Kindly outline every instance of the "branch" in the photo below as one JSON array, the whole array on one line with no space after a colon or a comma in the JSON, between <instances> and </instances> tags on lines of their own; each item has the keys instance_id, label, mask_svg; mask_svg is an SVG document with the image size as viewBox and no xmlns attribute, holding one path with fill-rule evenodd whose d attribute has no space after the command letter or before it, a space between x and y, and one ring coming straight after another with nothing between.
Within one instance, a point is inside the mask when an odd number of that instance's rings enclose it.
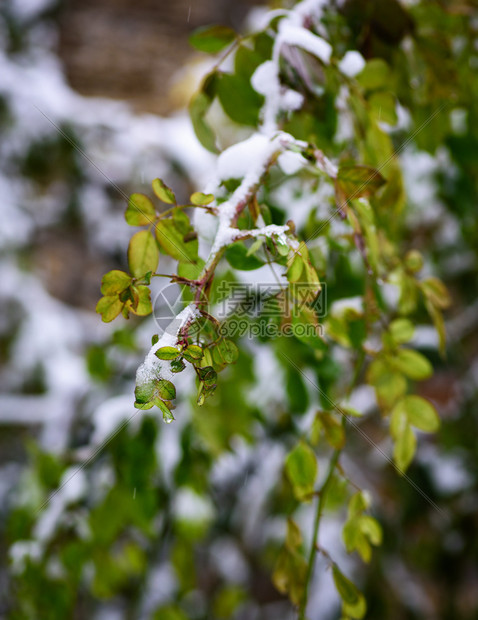
<instances>
[{"instance_id":1,"label":"branch","mask_svg":"<svg viewBox=\"0 0 478 620\"><path fill-rule=\"evenodd\" d=\"M312 574L315 561L315 557L317 552L317 544L320 522L325 504L325 500L329 489L333 474L337 465L340 454L342 449L336 449L333 454L330 462L326 478L319 492L319 497L317 505L314 523L313 534L308 562L306 578L304 586L304 592L299 611L299 620L305 620L305 615L308 599L308 589Z\"/></svg>"}]
</instances>

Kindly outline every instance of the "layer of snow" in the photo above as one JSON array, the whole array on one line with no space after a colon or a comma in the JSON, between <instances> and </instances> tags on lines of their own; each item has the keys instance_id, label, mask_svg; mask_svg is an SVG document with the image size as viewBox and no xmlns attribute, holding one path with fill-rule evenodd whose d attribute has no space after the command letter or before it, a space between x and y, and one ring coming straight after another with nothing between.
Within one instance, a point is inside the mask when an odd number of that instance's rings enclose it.
<instances>
[{"instance_id":1,"label":"layer of snow","mask_svg":"<svg viewBox=\"0 0 478 620\"><path fill-rule=\"evenodd\" d=\"M376 408L377 404L375 392L372 386L363 384L353 390L346 404L346 406L350 407L363 415L370 413Z\"/></svg>"},{"instance_id":2,"label":"layer of snow","mask_svg":"<svg viewBox=\"0 0 478 620\"><path fill-rule=\"evenodd\" d=\"M248 567L243 555L234 540L235 539L223 537L215 540L211 547L211 554L214 559L217 568L224 580L229 582L246 584L249 572Z\"/></svg>"},{"instance_id":3,"label":"layer of snow","mask_svg":"<svg viewBox=\"0 0 478 620\"><path fill-rule=\"evenodd\" d=\"M365 60L361 54L357 51L348 51L344 56L339 63L339 70L345 75L349 77L353 77L359 73L365 66Z\"/></svg>"},{"instance_id":4,"label":"layer of snow","mask_svg":"<svg viewBox=\"0 0 478 620\"><path fill-rule=\"evenodd\" d=\"M331 306L329 311L331 315L340 316L350 310L355 312L359 314L363 314L363 298L360 296L354 296L356 297L345 298L334 301Z\"/></svg>"},{"instance_id":5,"label":"layer of snow","mask_svg":"<svg viewBox=\"0 0 478 620\"><path fill-rule=\"evenodd\" d=\"M284 387L286 383L284 370L274 353L268 346L261 346L251 341L250 345L253 352L255 384L248 392L248 399L250 403L262 409L265 415L275 409L270 404L275 403L279 404L285 402L286 396Z\"/></svg>"},{"instance_id":6,"label":"layer of snow","mask_svg":"<svg viewBox=\"0 0 478 620\"><path fill-rule=\"evenodd\" d=\"M101 404L94 413L92 420L95 428L92 438L93 445L101 445L112 436L122 423L128 422L139 421L141 411L133 408L131 395L125 394L110 398Z\"/></svg>"},{"instance_id":7,"label":"layer of snow","mask_svg":"<svg viewBox=\"0 0 478 620\"><path fill-rule=\"evenodd\" d=\"M439 340L438 335L436 330L433 326L429 325L421 325L415 327L414 333L411 342L412 345L418 348L427 348L438 349L439 344Z\"/></svg>"},{"instance_id":8,"label":"layer of snow","mask_svg":"<svg viewBox=\"0 0 478 620\"><path fill-rule=\"evenodd\" d=\"M332 52L332 48L330 44L321 37L312 33L311 31L293 24L289 20L285 19L280 22L277 40L279 46L285 43L289 45L295 45L300 47L321 60L325 64L329 63Z\"/></svg>"},{"instance_id":9,"label":"layer of snow","mask_svg":"<svg viewBox=\"0 0 478 620\"><path fill-rule=\"evenodd\" d=\"M160 378L171 380L173 378L173 374L170 369L170 363L166 361L157 359L155 353L158 349L167 346L174 346L177 344L180 332L201 316L200 312L195 304L190 304L179 313L170 323L168 327L159 339L156 344L152 346L144 361L138 369L136 375L136 384L141 385Z\"/></svg>"},{"instance_id":10,"label":"layer of snow","mask_svg":"<svg viewBox=\"0 0 478 620\"><path fill-rule=\"evenodd\" d=\"M274 158L290 146L296 144L295 138L284 132L276 132L272 137L262 134L256 134L229 148L219 157L218 166L218 178L208 186L207 191L214 193L215 189L223 178L242 178L241 183L229 199L218 206L219 224L215 236L203 273L204 274L214 260L219 250L241 236L251 236L277 234L284 235L286 228L279 229L264 227L260 233L256 230L239 232L232 224L234 217L254 192L261 178Z\"/></svg>"},{"instance_id":11,"label":"layer of snow","mask_svg":"<svg viewBox=\"0 0 478 620\"><path fill-rule=\"evenodd\" d=\"M293 175L300 171L307 164L307 160L299 153L294 152L290 151L286 151L278 157L278 164L281 169L285 174L289 175Z\"/></svg>"},{"instance_id":12,"label":"layer of snow","mask_svg":"<svg viewBox=\"0 0 478 620\"><path fill-rule=\"evenodd\" d=\"M35 539L42 544L46 544L52 537L59 523L64 517L65 511L68 505L79 500L85 495L87 488L86 476L81 467L75 466L67 469L63 475L58 489L49 500L46 508L41 514L35 524L33 534Z\"/></svg>"},{"instance_id":13,"label":"layer of snow","mask_svg":"<svg viewBox=\"0 0 478 620\"><path fill-rule=\"evenodd\" d=\"M251 84L257 92L269 98L281 96L280 95L281 90L279 80L277 64L272 60L268 60L261 64L255 71L251 78Z\"/></svg>"},{"instance_id":14,"label":"layer of snow","mask_svg":"<svg viewBox=\"0 0 478 620\"><path fill-rule=\"evenodd\" d=\"M27 561L40 561L42 554L42 546L39 541L27 540L21 540L14 543L9 549L9 553L13 574L20 574L26 567Z\"/></svg>"},{"instance_id":15,"label":"layer of snow","mask_svg":"<svg viewBox=\"0 0 478 620\"><path fill-rule=\"evenodd\" d=\"M10 8L15 16L23 20L29 20L36 16L42 12L52 8L55 3L55 0L10 0Z\"/></svg>"},{"instance_id":16,"label":"layer of snow","mask_svg":"<svg viewBox=\"0 0 478 620\"><path fill-rule=\"evenodd\" d=\"M241 179L253 171L257 170L261 175L265 164L271 156L271 142L268 136L257 133L243 141L233 145L221 153L217 162L217 173L220 180L235 179Z\"/></svg>"},{"instance_id":17,"label":"layer of snow","mask_svg":"<svg viewBox=\"0 0 478 620\"><path fill-rule=\"evenodd\" d=\"M207 522L214 516L214 508L211 501L205 495L199 495L189 487L182 487L176 494L174 501L174 513L176 518L194 522Z\"/></svg>"},{"instance_id":18,"label":"layer of snow","mask_svg":"<svg viewBox=\"0 0 478 620\"><path fill-rule=\"evenodd\" d=\"M322 9L323 2L306 0L296 5L294 9L285 14L279 22L277 35L274 42L272 59L265 62L257 68L251 79L251 83L258 92L264 95L265 100L261 114L262 118L261 132L270 137L277 131L277 117L281 111L287 112L295 109L302 104L299 94L283 87L280 82L280 70L279 63L283 46L298 46L320 59L323 63L328 64L332 53L332 46L320 36L312 33L309 29L303 27L304 21L309 18L318 18ZM318 20L316 26L320 27Z\"/></svg>"}]
</instances>

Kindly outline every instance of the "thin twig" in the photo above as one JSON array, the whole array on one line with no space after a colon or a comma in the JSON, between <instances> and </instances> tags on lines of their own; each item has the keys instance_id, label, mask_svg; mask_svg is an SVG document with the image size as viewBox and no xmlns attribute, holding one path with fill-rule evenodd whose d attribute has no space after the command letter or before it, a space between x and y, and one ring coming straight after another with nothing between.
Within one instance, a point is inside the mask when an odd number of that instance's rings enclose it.
<instances>
[{"instance_id":1,"label":"thin twig","mask_svg":"<svg viewBox=\"0 0 478 620\"><path fill-rule=\"evenodd\" d=\"M304 587L304 592L301 605L299 611L299 620L305 620L305 615L308 599L308 589L312 574L315 561L315 557L317 552L317 544L320 522L325 505L325 501L336 466L342 449L336 449L333 454L330 462L326 478L319 492L319 495L314 522L313 534L308 561L307 572Z\"/></svg>"}]
</instances>

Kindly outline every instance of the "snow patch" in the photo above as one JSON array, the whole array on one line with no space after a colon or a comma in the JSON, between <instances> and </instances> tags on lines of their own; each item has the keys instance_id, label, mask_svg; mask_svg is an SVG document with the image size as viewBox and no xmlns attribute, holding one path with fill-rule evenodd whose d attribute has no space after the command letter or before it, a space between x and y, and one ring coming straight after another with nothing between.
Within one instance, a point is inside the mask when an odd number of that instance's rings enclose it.
<instances>
[{"instance_id":1,"label":"snow patch","mask_svg":"<svg viewBox=\"0 0 478 620\"><path fill-rule=\"evenodd\" d=\"M353 297L340 299L332 303L330 310L330 314L337 316L341 316L350 310L355 312L359 314L363 314L363 298L360 296Z\"/></svg>"},{"instance_id":2,"label":"snow patch","mask_svg":"<svg viewBox=\"0 0 478 620\"><path fill-rule=\"evenodd\" d=\"M321 60L325 64L329 63L332 52L332 48L330 44L321 37L312 33L311 31L293 24L288 20L281 20L279 27L279 31L277 39L279 41L278 45L284 44L295 45L307 51Z\"/></svg>"},{"instance_id":3,"label":"snow patch","mask_svg":"<svg viewBox=\"0 0 478 620\"><path fill-rule=\"evenodd\" d=\"M156 344L152 346L144 361L138 369L136 375L136 385L142 385L156 379L162 378L170 380L173 376L170 370L169 363L158 359L155 354L158 349L167 346L176 346L180 331L188 326L201 316L200 312L194 304L188 304L171 322Z\"/></svg>"},{"instance_id":4,"label":"snow patch","mask_svg":"<svg viewBox=\"0 0 478 620\"><path fill-rule=\"evenodd\" d=\"M359 73L364 68L366 63L362 55L357 51L348 51L339 63L339 70L345 75L349 77L353 77Z\"/></svg>"}]
</instances>

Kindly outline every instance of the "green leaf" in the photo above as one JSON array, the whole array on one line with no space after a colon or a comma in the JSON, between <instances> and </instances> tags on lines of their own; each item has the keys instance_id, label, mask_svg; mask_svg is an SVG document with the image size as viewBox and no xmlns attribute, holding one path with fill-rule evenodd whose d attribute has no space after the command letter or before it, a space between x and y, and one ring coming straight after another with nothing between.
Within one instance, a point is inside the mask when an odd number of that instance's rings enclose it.
<instances>
[{"instance_id":1,"label":"green leaf","mask_svg":"<svg viewBox=\"0 0 478 620\"><path fill-rule=\"evenodd\" d=\"M327 441L334 449L340 449L344 446L345 440L345 432L341 423L329 412L319 412L318 416L323 427Z\"/></svg>"},{"instance_id":2,"label":"green leaf","mask_svg":"<svg viewBox=\"0 0 478 620\"><path fill-rule=\"evenodd\" d=\"M154 403L161 411L163 415L163 421L169 424L171 422L175 419L171 411L166 404L162 400L158 399L157 398L154 402Z\"/></svg>"},{"instance_id":3,"label":"green leaf","mask_svg":"<svg viewBox=\"0 0 478 620\"><path fill-rule=\"evenodd\" d=\"M137 402L142 404L151 402L154 398L156 393L156 389L157 381L153 380L135 386L135 397Z\"/></svg>"},{"instance_id":4,"label":"green leaf","mask_svg":"<svg viewBox=\"0 0 478 620\"><path fill-rule=\"evenodd\" d=\"M129 311L130 307L136 307L139 301L139 295L137 290L135 286L131 286L118 295L121 302L125 302L125 310ZM128 308L126 308L127 304Z\"/></svg>"},{"instance_id":5,"label":"green leaf","mask_svg":"<svg viewBox=\"0 0 478 620\"><path fill-rule=\"evenodd\" d=\"M155 353L156 357L162 360L174 360L180 355L180 351L176 348L171 346L166 346L158 349Z\"/></svg>"},{"instance_id":6,"label":"green leaf","mask_svg":"<svg viewBox=\"0 0 478 620\"><path fill-rule=\"evenodd\" d=\"M189 42L196 50L212 54L216 54L233 42L237 36L234 30L228 27L219 25L215 25L211 26L206 26L196 29L189 38Z\"/></svg>"},{"instance_id":7,"label":"green leaf","mask_svg":"<svg viewBox=\"0 0 478 620\"><path fill-rule=\"evenodd\" d=\"M371 197L385 183L385 179L377 170L372 167L363 165L344 165L339 168L337 179L337 183L347 199L356 199L362 197Z\"/></svg>"},{"instance_id":8,"label":"green leaf","mask_svg":"<svg viewBox=\"0 0 478 620\"><path fill-rule=\"evenodd\" d=\"M262 246L264 242L262 238L258 237L251 245L248 249L246 256L250 256L256 253Z\"/></svg>"},{"instance_id":9,"label":"green leaf","mask_svg":"<svg viewBox=\"0 0 478 620\"><path fill-rule=\"evenodd\" d=\"M181 208L175 207L172 212L172 220L175 226L180 233L185 237L188 233L195 232L191 224L188 216Z\"/></svg>"},{"instance_id":10,"label":"green leaf","mask_svg":"<svg viewBox=\"0 0 478 620\"><path fill-rule=\"evenodd\" d=\"M136 277L141 277L149 271L155 272L158 264L159 256L159 252L154 238L148 230L138 231L131 239L128 248L128 261L131 273Z\"/></svg>"},{"instance_id":11,"label":"green leaf","mask_svg":"<svg viewBox=\"0 0 478 620\"><path fill-rule=\"evenodd\" d=\"M265 264L254 255L247 256L247 247L241 242L237 242L227 248L225 254L225 258L234 269L245 271L254 270L260 268Z\"/></svg>"},{"instance_id":12,"label":"green leaf","mask_svg":"<svg viewBox=\"0 0 478 620\"><path fill-rule=\"evenodd\" d=\"M309 394L301 373L297 371L294 367L288 366L286 373L286 380L285 384L286 392L288 398L290 411L299 414L304 413L307 411L309 404Z\"/></svg>"},{"instance_id":13,"label":"green leaf","mask_svg":"<svg viewBox=\"0 0 478 620\"><path fill-rule=\"evenodd\" d=\"M344 543L348 553L351 553L356 550L364 562L370 562L372 555L372 548L367 538L360 528L360 523L361 517L359 517L346 522L343 533Z\"/></svg>"},{"instance_id":14,"label":"green leaf","mask_svg":"<svg viewBox=\"0 0 478 620\"><path fill-rule=\"evenodd\" d=\"M366 536L373 545L377 546L382 543L382 529L380 525L377 520L372 517L368 515L362 515L359 520L359 526L362 533Z\"/></svg>"},{"instance_id":15,"label":"green leaf","mask_svg":"<svg viewBox=\"0 0 478 620\"><path fill-rule=\"evenodd\" d=\"M380 380L381 376L389 372L390 372L390 366L381 359L374 359L370 364L367 369L366 374L366 379L368 383L375 386L378 381Z\"/></svg>"},{"instance_id":16,"label":"green leaf","mask_svg":"<svg viewBox=\"0 0 478 620\"><path fill-rule=\"evenodd\" d=\"M444 356L446 351L446 335L445 324L443 316L441 310L434 305L428 299L425 304L428 312L431 317L439 338L439 350L441 355Z\"/></svg>"},{"instance_id":17,"label":"green leaf","mask_svg":"<svg viewBox=\"0 0 478 620\"><path fill-rule=\"evenodd\" d=\"M398 372L386 371L377 380L374 385L378 402L381 408L387 410L391 408L398 398L404 395L407 389L407 382L404 376Z\"/></svg>"},{"instance_id":18,"label":"green leaf","mask_svg":"<svg viewBox=\"0 0 478 620\"><path fill-rule=\"evenodd\" d=\"M304 266L304 261L302 257L297 253L292 254L292 260L288 263L287 278L290 283L298 282L302 274Z\"/></svg>"},{"instance_id":19,"label":"green leaf","mask_svg":"<svg viewBox=\"0 0 478 620\"><path fill-rule=\"evenodd\" d=\"M137 409L143 410L147 410L151 409L154 405L154 403L152 402L140 403L142 402L136 401L134 403L134 407Z\"/></svg>"},{"instance_id":20,"label":"green leaf","mask_svg":"<svg viewBox=\"0 0 478 620\"><path fill-rule=\"evenodd\" d=\"M350 605L344 602L343 605L343 609L344 613L347 617L359 620L365 616L367 609L366 601L364 596L359 592L359 599L357 603Z\"/></svg>"},{"instance_id":21,"label":"green leaf","mask_svg":"<svg viewBox=\"0 0 478 620\"><path fill-rule=\"evenodd\" d=\"M164 251L173 258L181 262L196 262L198 258L198 242L196 238L185 242L185 236L178 228L176 223L171 219L162 219L157 222L155 230L157 240Z\"/></svg>"},{"instance_id":22,"label":"green leaf","mask_svg":"<svg viewBox=\"0 0 478 620\"><path fill-rule=\"evenodd\" d=\"M418 287L415 278L410 276L407 274L402 274L400 281L400 297L398 307L401 314L409 314L416 309L418 294L417 296Z\"/></svg>"},{"instance_id":23,"label":"green leaf","mask_svg":"<svg viewBox=\"0 0 478 620\"><path fill-rule=\"evenodd\" d=\"M99 345L90 345L86 352L86 362L89 374L95 379L102 381L106 381L111 378L112 367L108 358L106 347Z\"/></svg>"},{"instance_id":24,"label":"green leaf","mask_svg":"<svg viewBox=\"0 0 478 620\"><path fill-rule=\"evenodd\" d=\"M299 550L302 544L302 535L300 531L299 527L290 517L287 521L287 531L286 536L285 545L288 550L292 552Z\"/></svg>"},{"instance_id":25,"label":"green leaf","mask_svg":"<svg viewBox=\"0 0 478 620\"><path fill-rule=\"evenodd\" d=\"M414 273L415 273L421 270L423 266L423 257L419 251L415 250L410 250L405 257L405 264L407 268Z\"/></svg>"},{"instance_id":26,"label":"green leaf","mask_svg":"<svg viewBox=\"0 0 478 620\"><path fill-rule=\"evenodd\" d=\"M154 206L150 199L146 195L139 193L134 193L129 198L128 205L125 214L126 221L129 225L136 226L150 225L156 218L156 214Z\"/></svg>"},{"instance_id":27,"label":"green leaf","mask_svg":"<svg viewBox=\"0 0 478 620\"><path fill-rule=\"evenodd\" d=\"M343 530L342 535L346 550L349 553L353 552L357 547L357 542L358 538L361 534L359 527L359 518L351 518L353 519L348 519L344 526Z\"/></svg>"},{"instance_id":28,"label":"green leaf","mask_svg":"<svg viewBox=\"0 0 478 620\"><path fill-rule=\"evenodd\" d=\"M288 256L290 249L290 248L288 244L283 242L279 235L273 235L273 240L274 240L277 251L280 256Z\"/></svg>"},{"instance_id":29,"label":"green leaf","mask_svg":"<svg viewBox=\"0 0 478 620\"><path fill-rule=\"evenodd\" d=\"M226 339L222 339L224 340L219 341L214 349L213 355L216 361L216 353L219 363L233 364L232 363L236 362L239 356L239 351L237 347L233 341Z\"/></svg>"},{"instance_id":30,"label":"green leaf","mask_svg":"<svg viewBox=\"0 0 478 620\"><path fill-rule=\"evenodd\" d=\"M203 92L200 92L195 95L192 98L189 105L189 112L195 133L202 146L213 153L218 153L219 151L216 144L216 137L214 132L206 120L205 117L212 103L212 98L211 98Z\"/></svg>"},{"instance_id":31,"label":"green leaf","mask_svg":"<svg viewBox=\"0 0 478 620\"><path fill-rule=\"evenodd\" d=\"M362 493L357 493L352 499L349 505L349 517L343 529L343 538L347 552L357 551L365 562L370 562L372 550L370 544L377 545L381 543L382 537L382 532L379 524L375 519L367 515L362 514L367 506L365 499Z\"/></svg>"},{"instance_id":32,"label":"green leaf","mask_svg":"<svg viewBox=\"0 0 478 620\"><path fill-rule=\"evenodd\" d=\"M212 611L212 617L224 620L236 618L238 617L237 612L239 608L248 598L244 589L235 585L230 585L221 588L215 596Z\"/></svg>"},{"instance_id":33,"label":"green leaf","mask_svg":"<svg viewBox=\"0 0 478 620\"><path fill-rule=\"evenodd\" d=\"M157 178L152 182L152 187L155 194L162 202L169 204L176 204L176 198L174 193L161 179Z\"/></svg>"},{"instance_id":34,"label":"green leaf","mask_svg":"<svg viewBox=\"0 0 478 620\"><path fill-rule=\"evenodd\" d=\"M272 581L277 590L283 594L287 594L294 605L299 605L302 601L304 593L304 588L307 572L307 562L299 552L290 552L285 546L280 553L274 568L272 576Z\"/></svg>"},{"instance_id":35,"label":"green leaf","mask_svg":"<svg viewBox=\"0 0 478 620\"><path fill-rule=\"evenodd\" d=\"M400 349L391 360L391 362L396 369L412 380L423 380L428 378L432 375L433 369L428 359L421 354L411 349Z\"/></svg>"},{"instance_id":36,"label":"green leaf","mask_svg":"<svg viewBox=\"0 0 478 620\"><path fill-rule=\"evenodd\" d=\"M308 260L304 262L304 269L305 281L311 286L305 289L305 291L301 291L308 299L311 303L315 298L321 289L320 282L316 271ZM300 291L300 286L298 290Z\"/></svg>"},{"instance_id":37,"label":"green leaf","mask_svg":"<svg viewBox=\"0 0 478 620\"><path fill-rule=\"evenodd\" d=\"M430 402L419 396L413 395L409 395L398 402L394 409L396 411L403 412L411 425L425 432L435 432L439 429L440 423L439 417L435 409Z\"/></svg>"},{"instance_id":38,"label":"green leaf","mask_svg":"<svg viewBox=\"0 0 478 620\"><path fill-rule=\"evenodd\" d=\"M203 352L202 348L196 345L188 345L186 349L182 353L183 357L188 361L192 363L199 362L203 356Z\"/></svg>"},{"instance_id":39,"label":"green leaf","mask_svg":"<svg viewBox=\"0 0 478 620\"><path fill-rule=\"evenodd\" d=\"M193 205L199 206L208 205L214 201L214 195L212 194L206 194L199 192L195 192L190 196L190 200Z\"/></svg>"},{"instance_id":40,"label":"green leaf","mask_svg":"<svg viewBox=\"0 0 478 620\"><path fill-rule=\"evenodd\" d=\"M394 448L394 460L400 472L405 472L409 465L413 459L416 449L416 438L411 427L408 423L405 423L398 435Z\"/></svg>"},{"instance_id":41,"label":"green leaf","mask_svg":"<svg viewBox=\"0 0 478 620\"><path fill-rule=\"evenodd\" d=\"M207 367L197 368L197 372L200 379L208 389L214 386L217 380L217 374L213 367L209 366L205 366Z\"/></svg>"},{"instance_id":42,"label":"green leaf","mask_svg":"<svg viewBox=\"0 0 478 620\"><path fill-rule=\"evenodd\" d=\"M413 336L414 332L414 327L412 323L408 319L402 318L398 318L391 322L389 327L392 338L395 343L400 344L405 343L411 340Z\"/></svg>"},{"instance_id":43,"label":"green leaf","mask_svg":"<svg viewBox=\"0 0 478 620\"><path fill-rule=\"evenodd\" d=\"M367 90L373 90L385 88L390 84L391 71L386 62L379 58L375 58L368 61L362 71L357 76L357 81Z\"/></svg>"},{"instance_id":44,"label":"green leaf","mask_svg":"<svg viewBox=\"0 0 478 620\"><path fill-rule=\"evenodd\" d=\"M370 504L370 500L367 494L363 491L359 491L350 498L348 509L348 514L349 518L356 516L361 513L368 508Z\"/></svg>"},{"instance_id":45,"label":"green leaf","mask_svg":"<svg viewBox=\"0 0 478 620\"><path fill-rule=\"evenodd\" d=\"M213 356L211 350L212 349L203 349L203 356L198 364L200 367L213 366Z\"/></svg>"},{"instance_id":46,"label":"green leaf","mask_svg":"<svg viewBox=\"0 0 478 620\"><path fill-rule=\"evenodd\" d=\"M391 411L390 424L390 430L392 438L397 439L404 432L405 428L408 423L406 414L402 407L396 407Z\"/></svg>"},{"instance_id":47,"label":"green leaf","mask_svg":"<svg viewBox=\"0 0 478 620\"><path fill-rule=\"evenodd\" d=\"M234 58L234 72L247 80L249 80L259 65L263 63L265 58L260 54L245 45L241 45L236 52Z\"/></svg>"},{"instance_id":48,"label":"green leaf","mask_svg":"<svg viewBox=\"0 0 478 620\"><path fill-rule=\"evenodd\" d=\"M132 277L123 271L117 270L112 270L103 276L101 284L101 293L106 296L122 293L121 292L128 288L132 281Z\"/></svg>"},{"instance_id":49,"label":"green leaf","mask_svg":"<svg viewBox=\"0 0 478 620\"><path fill-rule=\"evenodd\" d=\"M291 291L295 291L297 299L301 299L305 302L307 301L312 304L316 299L322 289L316 269L308 259L304 261L304 271L302 275L302 281L307 283L309 287L291 287Z\"/></svg>"},{"instance_id":50,"label":"green leaf","mask_svg":"<svg viewBox=\"0 0 478 620\"><path fill-rule=\"evenodd\" d=\"M300 501L309 500L314 491L314 486L317 474L317 461L314 453L310 447L305 443L301 441L296 446L286 457L285 466L286 473L292 485L295 497Z\"/></svg>"},{"instance_id":51,"label":"green leaf","mask_svg":"<svg viewBox=\"0 0 478 620\"><path fill-rule=\"evenodd\" d=\"M217 95L225 113L235 122L242 125L256 126L258 122L259 114L261 108L264 100L263 96L258 94L251 86L248 80L238 75L223 73L218 75L217 88Z\"/></svg>"},{"instance_id":52,"label":"green leaf","mask_svg":"<svg viewBox=\"0 0 478 620\"><path fill-rule=\"evenodd\" d=\"M451 303L451 299L448 291L442 281L435 277L431 277L420 282L420 286L425 297L436 307L441 309L445 309L449 307Z\"/></svg>"},{"instance_id":53,"label":"green leaf","mask_svg":"<svg viewBox=\"0 0 478 620\"><path fill-rule=\"evenodd\" d=\"M320 331L316 313L311 307L303 306L300 310L296 310L292 319L292 332L296 338L314 349L323 350L325 347ZM310 326L310 331L304 332L304 325Z\"/></svg>"},{"instance_id":54,"label":"green leaf","mask_svg":"<svg viewBox=\"0 0 478 620\"><path fill-rule=\"evenodd\" d=\"M151 284L151 280L153 273L154 272L150 271L145 274L139 279L137 279L137 283L142 284L149 286Z\"/></svg>"},{"instance_id":55,"label":"green leaf","mask_svg":"<svg viewBox=\"0 0 478 620\"><path fill-rule=\"evenodd\" d=\"M134 287L137 294L137 299L135 307L131 304L127 304L128 308L135 314L139 316L146 316L152 313L151 295L150 290L147 286L141 285Z\"/></svg>"},{"instance_id":56,"label":"green leaf","mask_svg":"<svg viewBox=\"0 0 478 620\"><path fill-rule=\"evenodd\" d=\"M188 620L188 616L184 613L178 605L163 605L155 611L154 615L152 616L151 620Z\"/></svg>"},{"instance_id":57,"label":"green leaf","mask_svg":"<svg viewBox=\"0 0 478 620\"><path fill-rule=\"evenodd\" d=\"M98 302L96 306L96 312L101 314L103 322L110 322L120 314L123 308L124 304L119 298L118 295L114 295L110 296L105 296L101 298Z\"/></svg>"},{"instance_id":58,"label":"green leaf","mask_svg":"<svg viewBox=\"0 0 478 620\"><path fill-rule=\"evenodd\" d=\"M294 605L300 605L304 594L304 585L307 572L307 563L303 557L298 553L290 553L285 547L280 553L274 568L272 575L272 582L278 591L284 594L288 594L290 599Z\"/></svg>"},{"instance_id":59,"label":"green leaf","mask_svg":"<svg viewBox=\"0 0 478 620\"><path fill-rule=\"evenodd\" d=\"M394 94L388 91L380 91L372 93L368 100L374 118L378 121L385 122L393 126L397 123L398 119L396 109L396 100Z\"/></svg>"},{"instance_id":60,"label":"green leaf","mask_svg":"<svg viewBox=\"0 0 478 620\"><path fill-rule=\"evenodd\" d=\"M336 564L333 564L332 570L334 582L341 599L346 603L353 606L359 602L361 594L357 588L340 570Z\"/></svg>"},{"instance_id":61,"label":"green leaf","mask_svg":"<svg viewBox=\"0 0 478 620\"><path fill-rule=\"evenodd\" d=\"M390 137L386 132L381 129L377 123L370 123L367 128L365 142L362 147L364 160L369 164L376 167L379 165L384 174L389 174L390 168L394 165L392 164L393 156L393 145Z\"/></svg>"},{"instance_id":62,"label":"green leaf","mask_svg":"<svg viewBox=\"0 0 478 620\"><path fill-rule=\"evenodd\" d=\"M181 372L185 369L186 365L185 365L183 360L181 359L176 359L171 361L171 365L170 366L171 372L176 373Z\"/></svg>"},{"instance_id":63,"label":"green leaf","mask_svg":"<svg viewBox=\"0 0 478 620\"><path fill-rule=\"evenodd\" d=\"M164 411L165 406L169 414L169 408L161 401L166 400L173 400L176 396L176 391L175 387L170 381L163 379L154 379L152 380L135 386L135 398L136 400L135 407L149 409L150 406L145 407L141 405L150 405L154 404ZM172 419L171 413L168 418Z\"/></svg>"},{"instance_id":64,"label":"green leaf","mask_svg":"<svg viewBox=\"0 0 478 620\"><path fill-rule=\"evenodd\" d=\"M182 277L190 280L194 280L198 279L201 273L205 263L203 259L198 258L196 263L184 262L180 262L178 265L177 274Z\"/></svg>"},{"instance_id":65,"label":"green leaf","mask_svg":"<svg viewBox=\"0 0 478 620\"><path fill-rule=\"evenodd\" d=\"M156 387L157 393L161 399L166 400L171 400L176 398L176 391L175 387L173 383L169 381L161 378L158 382Z\"/></svg>"}]
</instances>

